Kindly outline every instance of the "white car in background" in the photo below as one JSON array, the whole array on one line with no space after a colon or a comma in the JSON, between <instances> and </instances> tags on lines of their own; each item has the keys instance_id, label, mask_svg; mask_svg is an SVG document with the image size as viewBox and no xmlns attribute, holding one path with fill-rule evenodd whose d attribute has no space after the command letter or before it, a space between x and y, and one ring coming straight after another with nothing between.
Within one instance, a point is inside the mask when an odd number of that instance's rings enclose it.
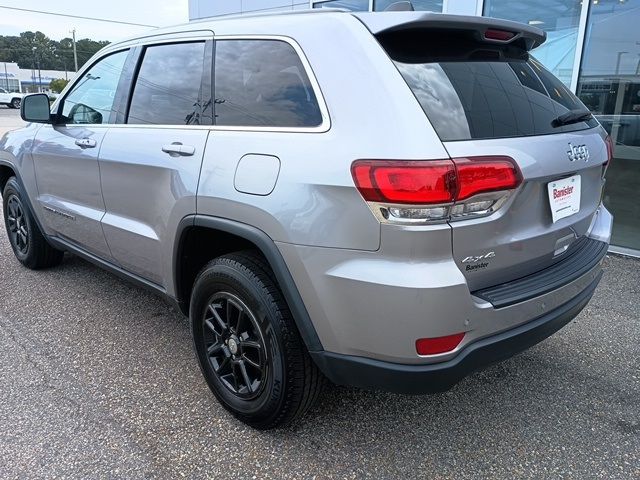
<instances>
[{"instance_id":1,"label":"white car in background","mask_svg":"<svg viewBox=\"0 0 640 480\"><path fill-rule=\"evenodd\" d=\"M6 105L10 108L14 108L16 109L20 108L21 103L24 96L24 94L16 92L10 92L0 87L0 104Z\"/></svg>"}]
</instances>

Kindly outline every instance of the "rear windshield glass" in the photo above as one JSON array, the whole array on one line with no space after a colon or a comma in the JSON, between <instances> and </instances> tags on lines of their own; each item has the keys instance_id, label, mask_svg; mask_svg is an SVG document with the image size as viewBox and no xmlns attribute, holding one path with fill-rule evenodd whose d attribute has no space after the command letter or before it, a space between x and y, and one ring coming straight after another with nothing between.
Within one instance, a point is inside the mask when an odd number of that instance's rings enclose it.
<instances>
[{"instance_id":1,"label":"rear windshield glass","mask_svg":"<svg viewBox=\"0 0 640 480\"><path fill-rule=\"evenodd\" d=\"M416 97L428 118L443 141L516 137L560 133L590 128L598 124L594 119L554 128L552 121L570 110L587 110L576 96L538 62L522 49L516 48L495 47L457 38L426 38L416 33L412 35L397 35L380 40Z\"/></svg>"}]
</instances>

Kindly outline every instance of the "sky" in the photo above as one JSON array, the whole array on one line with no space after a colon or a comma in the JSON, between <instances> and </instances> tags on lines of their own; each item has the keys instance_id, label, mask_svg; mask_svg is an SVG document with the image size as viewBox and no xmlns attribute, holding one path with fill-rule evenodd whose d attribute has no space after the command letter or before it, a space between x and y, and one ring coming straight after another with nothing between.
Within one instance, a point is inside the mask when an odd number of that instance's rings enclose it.
<instances>
[{"instance_id":1,"label":"sky","mask_svg":"<svg viewBox=\"0 0 640 480\"><path fill-rule=\"evenodd\" d=\"M164 26L188 22L188 0L61 0L55 1L33 0L0 0L0 6L4 6L113 20L156 26ZM16 35L24 31L40 31L52 39L57 40L71 36L69 31L76 28L76 39L89 38L96 41L101 40L113 41L142 33L153 28L144 26L134 26L25 12L0 8L0 35Z\"/></svg>"}]
</instances>

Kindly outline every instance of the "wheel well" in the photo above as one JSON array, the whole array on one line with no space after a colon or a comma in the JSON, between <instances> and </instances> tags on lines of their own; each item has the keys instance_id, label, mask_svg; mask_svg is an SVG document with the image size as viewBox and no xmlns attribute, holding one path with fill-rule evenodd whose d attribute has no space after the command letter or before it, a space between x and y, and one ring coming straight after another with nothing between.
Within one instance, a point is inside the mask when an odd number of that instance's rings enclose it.
<instances>
[{"instance_id":1,"label":"wheel well","mask_svg":"<svg viewBox=\"0 0 640 480\"><path fill-rule=\"evenodd\" d=\"M9 167L4 165L0 165L0 198L4 192L4 188L8 180L13 176L15 176L15 172Z\"/></svg>"},{"instance_id":2,"label":"wheel well","mask_svg":"<svg viewBox=\"0 0 640 480\"><path fill-rule=\"evenodd\" d=\"M176 253L177 257L175 261L175 279L176 295L181 311L188 316L190 298L195 280L199 272L210 260L229 253L244 250L253 250L262 254L259 248L252 242L242 237L223 231L205 227L194 226L185 231L182 236Z\"/></svg>"}]
</instances>

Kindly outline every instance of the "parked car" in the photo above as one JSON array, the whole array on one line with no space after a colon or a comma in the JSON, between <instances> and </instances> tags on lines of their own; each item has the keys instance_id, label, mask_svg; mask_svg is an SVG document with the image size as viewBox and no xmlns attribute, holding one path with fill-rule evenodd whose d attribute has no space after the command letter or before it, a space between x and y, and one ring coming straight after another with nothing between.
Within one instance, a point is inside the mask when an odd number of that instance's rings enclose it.
<instances>
[{"instance_id":1,"label":"parked car","mask_svg":"<svg viewBox=\"0 0 640 480\"><path fill-rule=\"evenodd\" d=\"M602 275L601 264L610 240L612 217L600 202L612 148L605 132L578 99L528 53L546 39L538 28L496 19L411 12L359 13L325 10L287 14L230 17L164 29L107 47L89 61L50 109L46 95L27 96L21 114L30 125L5 135L0 144L0 177L6 226L15 256L29 269L57 266L68 251L171 299L190 318L196 355L207 383L222 405L245 423L262 430L295 421L314 404L325 378L339 384L413 394L445 391L473 371L522 351L551 335L574 318L589 301Z\"/></svg>"},{"instance_id":2,"label":"parked car","mask_svg":"<svg viewBox=\"0 0 640 480\"><path fill-rule=\"evenodd\" d=\"M16 92L10 92L0 87L0 104L8 106L8 107L16 109L20 107L22 99L24 96L24 94Z\"/></svg>"}]
</instances>

